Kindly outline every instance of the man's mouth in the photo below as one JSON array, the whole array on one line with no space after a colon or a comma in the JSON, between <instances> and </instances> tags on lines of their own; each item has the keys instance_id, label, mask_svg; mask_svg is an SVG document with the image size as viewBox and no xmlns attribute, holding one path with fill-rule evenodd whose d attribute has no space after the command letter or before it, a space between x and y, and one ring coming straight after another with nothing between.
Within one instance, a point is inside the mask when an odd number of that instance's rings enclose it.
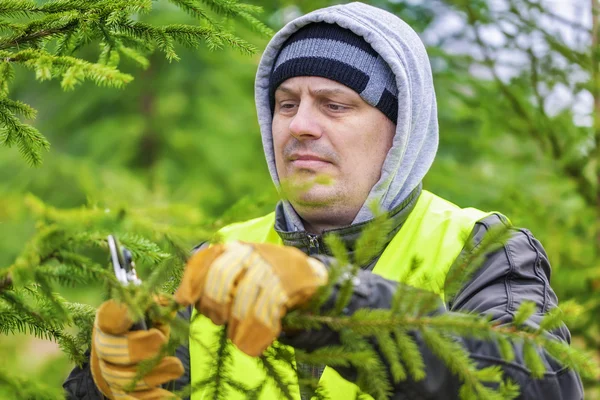
<instances>
[{"instance_id":1,"label":"man's mouth","mask_svg":"<svg viewBox=\"0 0 600 400\"><path fill-rule=\"evenodd\" d=\"M292 154L289 159L292 165L297 168L308 169L313 169L322 168L326 166L331 164L331 162L325 159L315 155L311 154Z\"/></svg>"}]
</instances>

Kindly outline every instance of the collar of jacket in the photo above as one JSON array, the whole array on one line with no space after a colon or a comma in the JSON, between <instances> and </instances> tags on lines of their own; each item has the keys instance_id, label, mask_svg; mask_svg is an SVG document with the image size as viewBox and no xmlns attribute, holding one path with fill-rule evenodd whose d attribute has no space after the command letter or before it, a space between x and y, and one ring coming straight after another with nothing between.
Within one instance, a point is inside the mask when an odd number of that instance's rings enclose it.
<instances>
[{"instance_id":1,"label":"collar of jacket","mask_svg":"<svg viewBox=\"0 0 600 400\"><path fill-rule=\"evenodd\" d=\"M335 234L342 240L349 252L349 258L353 262L356 242L363 232L374 220L371 220L348 226L324 231L321 235L311 234L304 231L287 231L287 226L283 210L283 206L280 201L276 207L275 230L282 240L284 245L296 247L305 253L312 256L319 255L333 256L331 250L324 242L323 237L331 234ZM393 238L403 225L410 213L414 208L418 199L422 189L422 185L420 183L401 204L394 208L389 213L389 217L391 222L386 233L385 246L383 246L381 252ZM373 264L382 253L378 253L367 264L360 267L367 268Z\"/></svg>"}]
</instances>

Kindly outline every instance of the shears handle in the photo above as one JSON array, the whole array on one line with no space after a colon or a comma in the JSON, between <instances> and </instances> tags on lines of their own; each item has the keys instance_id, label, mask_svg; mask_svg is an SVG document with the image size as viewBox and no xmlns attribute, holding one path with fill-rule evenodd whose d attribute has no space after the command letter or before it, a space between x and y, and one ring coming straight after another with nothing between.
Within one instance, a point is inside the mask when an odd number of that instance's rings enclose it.
<instances>
[{"instance_id":1,"label":"shears handle","mask_svg":"<svg viewBox=\"0 0 600 400\"><path fill-rule=\"evenodd\" d=\"M140 285L141 281L137 276L131 252L126 248L120 246L117 240L113 235L109 235L107 239L109 247L110 255L116 278L122 285L127 286L131 284ZM132 326L130 330L148 330L148 323L144 320L135 322Z\"/></svg>"}]
</instances>

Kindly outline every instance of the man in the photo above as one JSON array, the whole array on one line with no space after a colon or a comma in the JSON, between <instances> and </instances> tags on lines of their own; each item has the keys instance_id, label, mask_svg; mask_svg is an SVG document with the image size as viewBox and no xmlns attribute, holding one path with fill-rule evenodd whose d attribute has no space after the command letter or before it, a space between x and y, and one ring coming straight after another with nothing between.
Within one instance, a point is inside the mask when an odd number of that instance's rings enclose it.
<instances>
[{"instance_id":1,"label":"man","mask_svg":"<svg viewBox=\"0 0 600 400\"><path fill-rule=\"evenodd\" d=\"M361 267L346 314L351 314L360 308L389 308L397 286L406 284L440 294L439 313L466 311L489 315L499 323L510 323L516 309L525 300L534 302L538 308L526 324L537 327L543 314L558 303L549 283L550 267L542 245L526 230L512 229L511 238L501 249L489 254L478 273L451 299L444 296L445 279L452 262L463 252L479 243L491 227L509 223L503 216L460 208L422 189L420 185L434 158L438 142L436 99L426 50L415 32L398 18L382 10L358 3L321 9L290 22L274 36L264 52L256 78L256 103L267 163L276 187L281 188L283 180L303 189L288 191L288 200L281 201L273 214L224 228L220 233L225 243L198 251L189 261L176 300L183 305L194 305L200 315L191 325L189 348L179 348L176 357L168 357L127 395L122 387L133 375L138 362L156 353L169 333L163 328L131 332L124 308L108 301L98 311L92 344L91 375L103 394L111 398L162 398L170 393L158 386L174 379L178 385L201 382L210 377L211 350L215 345L220 325L227 324L228 335L237 347L233 354L235 377L246 387L255 388L265 376L255 360L281 333L281 318L287 310L306 304L319 286L325 284L332 256L322 237L334 233L343 240L353 261L355 240L374 219L369 206L374 200L391 217L385 248ZM496 343L458 338L480 367L500 365L507 376L520 385L522 399L583 399L581 381L575 372L563 368L544 352L539 353L548 371L541 380L533 380L525 366L522 349L515 344L516 360L504 363ZM413 333L425 360L427 377L419 382L408 380L394 387L394 399L456 399L461 382L423 344L418 333ZM353 398L356 392L351 371L312 370L334 399ZM310 350L339 341L334 331L297 332L284 338L287 343ZM73 398L100 398L87 368L75 370L64 386ZM422 261L420 271L405 282L398 282L415 257ZM272 399L280 397L274 388L265 386L259 399ZM570 341L569 331L564 326L552 332L559 340ZM201 389L191 399L201 399L210 394ZM245 398L242 394L231 390L227 398ZM327 185L314 180L317 176L328 177Z\"/></svg>"}]
</instances>

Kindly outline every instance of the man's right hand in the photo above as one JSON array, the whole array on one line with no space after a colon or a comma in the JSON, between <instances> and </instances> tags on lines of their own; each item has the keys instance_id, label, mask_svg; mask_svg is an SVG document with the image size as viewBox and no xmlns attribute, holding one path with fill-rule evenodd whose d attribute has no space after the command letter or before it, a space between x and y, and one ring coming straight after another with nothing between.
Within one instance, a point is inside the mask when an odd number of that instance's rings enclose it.
<instances>
[{"instance_id":1,"label":"man's right hand","mask_svg":"<svg viewBox=\"0 0 600 400\"><path fill-rule=\"evenodd\" d=\"M137 383L133 391L127 393L125 390L136 375L138 366L141 361L149 359L157 355L163 345L167 343L169 335L169 327L165 325L156 325L147 330L130 331L133 321L129 318L126 306L110 300L102 304L97 312L92 337L92 346L90 362L93 379L97 386L104 395L110 399L129 400L134 399L153 400L178 398L159 386L177 378L183 374L184 369L179 359L171 356L166 357L141 379Z\"/></svg>"}]
</instances>

